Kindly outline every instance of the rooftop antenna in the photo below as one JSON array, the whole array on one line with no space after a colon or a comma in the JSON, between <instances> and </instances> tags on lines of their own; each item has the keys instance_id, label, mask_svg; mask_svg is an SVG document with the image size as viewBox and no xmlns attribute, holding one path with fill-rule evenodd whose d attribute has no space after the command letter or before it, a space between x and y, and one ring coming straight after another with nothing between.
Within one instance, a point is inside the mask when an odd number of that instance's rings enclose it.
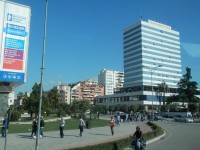
<instances>
[{"instance_id":1,"label":"rooftop antenna","mask_svg":"<svg viewBox=\"0 0 200 150\"><path fill-rule=\"evenodd\" d=\"M175 29L175 25L173 23L172 28L174 31Z\"/></svg>"},{"instance_id":2,"label":"rooftop antenna","mask_svg":"<svg viewBox=\"0 0 200 150\"><path fill-rule=\"evenodd\" d=\"M144 20L143 19L143 16L140 12L140 21Z\"/></svg>"}]
</instances>

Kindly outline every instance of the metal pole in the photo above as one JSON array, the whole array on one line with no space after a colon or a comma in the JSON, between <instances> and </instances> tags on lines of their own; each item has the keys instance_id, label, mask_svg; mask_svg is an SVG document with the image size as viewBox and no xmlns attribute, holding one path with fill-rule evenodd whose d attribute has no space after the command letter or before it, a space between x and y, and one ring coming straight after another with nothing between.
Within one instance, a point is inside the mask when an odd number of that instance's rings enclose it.
<instances>
[{"instance_id":1,"label":"metal pole","mask_svg":"<svg viewBox=\"0 0 200 150\"><path fill-rule=\"evenodd\" d=\"M152 92L152 118L154 122L154 118L153 105L153 88L152 77L153 71L151 70L150 74L151 72L151 80Z\"/></svg>"},{"instance_id":2,"label":"metal pole","mask_svg":"<svg viewBox=\"0 0 200 150\"><path fill-rule=\"evenodd\" d=\"M148 68L146 69L150 72L151 76L151 83L152 97L152 118L154 122L154 118L153 105L154 107L153 102L153 81L152 77L153 73L157 68L162 67L162 65L158 65L158 66L151 68L150 68L146 66L142 66L146 68Z\"/></svg>"},{"instance_id":3,"label":"metal pole","mask_svg":"<svg viewBox=\"0 0 200 150\"><path fill-rule=\"evenodd\" d=\"M45 11L44 26L44 32L43 43L42 58L42 62L41 73L41 77L40 90L40 94L39 107L38 122L37 134L36 141L35 150L38 150L38 145L40 133L40 126L41 114L42 98L43 83L44 71L44 60L46 45L46 32L47 20L48 4L48 0L45 0Z\"/></svg>"}]
</instances>

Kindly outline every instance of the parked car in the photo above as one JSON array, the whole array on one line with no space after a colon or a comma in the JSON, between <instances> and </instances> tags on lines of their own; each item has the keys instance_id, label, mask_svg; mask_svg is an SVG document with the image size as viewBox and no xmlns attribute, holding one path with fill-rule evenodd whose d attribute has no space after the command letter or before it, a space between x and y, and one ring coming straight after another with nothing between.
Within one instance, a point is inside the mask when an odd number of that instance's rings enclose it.
<instances>
[{"instance_id":1,"label":"parked car","mask_svg":"<svg viewBox=\"0 0 200 150\"><path fill-rule=\"evenodd\" d=\"M193 123L194 121L192 117L186 117L185 120L185 122L189 123Z\"/></svg>"},{"instance_id":2,"label":"parked car","mask_svg":"<svg viewBox=\"0 0 200 150\"><path fill-rule=\"evenodd\" d=\"M160 115L155 115L154 118L155 121L161 120L162 121L165 119Z\"/></svg>"},{"instance_id":3,"label":"parked car","mask_svg":"<svg viewBox=\"0 0 200 150\"><path fill-rule=\"evenodd\" d=\"M174 121L178 122L182 122L193 123L193 118L191 117L189 117L178 115L174 117Z\"/></svg>"},{"instance_id":4,"label":"parked car","mask_svg":"<svg viewBox=\"0 0 200 150\"><path fill-rule=\"evenodd\" d=\"M86 110L85 115L89 115L90 114L90 110Z\"/></svg>"}]
</instances>

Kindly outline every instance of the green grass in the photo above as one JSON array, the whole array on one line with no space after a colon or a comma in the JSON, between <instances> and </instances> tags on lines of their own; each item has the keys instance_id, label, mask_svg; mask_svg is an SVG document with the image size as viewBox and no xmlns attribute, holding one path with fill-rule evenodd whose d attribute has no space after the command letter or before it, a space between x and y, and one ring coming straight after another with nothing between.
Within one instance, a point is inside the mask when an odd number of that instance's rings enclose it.
<instances>
[{"instance_id":1,"label":"green grass","mask_svg":"<svg viewBox=\"0 0 200 150\"><path fill-rule=\"evenodd\" d=\"M8 129L9 133L24 133L31 132L32 126L31 124L10 124ZM69 119L65 120L65 130L67 130L78 129L79 119ZM56 121L52 122L45 122L45 129L46 133L48 131L56 131L58 130L60 121ZM109 121L107 120L96 119L92 119L91 122L91 126L92 128L97 127L107 126L109 123Z\"/></svg>"}]
</instances>

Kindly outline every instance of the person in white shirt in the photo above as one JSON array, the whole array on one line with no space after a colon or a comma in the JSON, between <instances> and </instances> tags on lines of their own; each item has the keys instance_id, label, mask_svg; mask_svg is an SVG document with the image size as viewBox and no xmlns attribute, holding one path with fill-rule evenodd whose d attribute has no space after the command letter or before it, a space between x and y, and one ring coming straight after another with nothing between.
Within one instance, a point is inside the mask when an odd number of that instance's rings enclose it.
<instances>
[{"instance_id":1,"label":"person in white shirt","mask_svg":"<svg viewBox=\"0 0 200 150\"><path fill-rule=\"evenodd\" d=\"M61 116L60 127L59 125L60 133L60 137L63 138L64 136L64 134L63 129L64 131L65 122L63 118Z\"/></svg>"},{"instance_id":2,"label":"person in white shirt","mask_svg":"<svg viewBox=\"0 0 200 150\"><path fill-rule=\"evenodd\" d=\"M81 115L79 122L80 135L81 137L83 132L83 128L85 125L85 123L83 119L82 120L82 116Z\"/></svg>"}]
</instances>

